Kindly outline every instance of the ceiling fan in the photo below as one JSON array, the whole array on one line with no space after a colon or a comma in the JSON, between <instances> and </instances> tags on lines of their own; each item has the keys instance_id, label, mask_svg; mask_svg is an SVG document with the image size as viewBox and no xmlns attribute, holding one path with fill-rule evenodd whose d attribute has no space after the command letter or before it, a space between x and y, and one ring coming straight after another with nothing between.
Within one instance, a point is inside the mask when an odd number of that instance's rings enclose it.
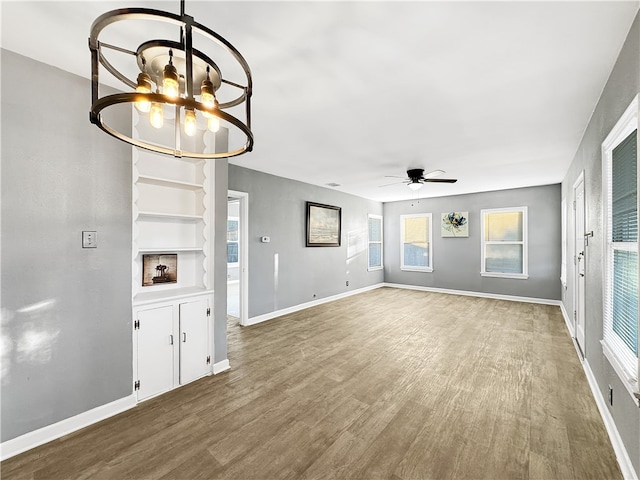
<instances>
[{"instance_id":1,"label":"ceiling fan","mask_svg":"<svg viewBox=\"0 0 640 480\"><path fill-rule=\"evenodd\" d=\"M409 169L407 172L407 177L386 176L390 178L403 178L403 182L396 182L389 184L379 186L382 187L403 183L407 184L410 189L417 190L421 188L423 184L428 182L439 183L453 183L457 182L457 179L434 178L445 173L443 170L434 170L424 175L424 169Z\"/></svg>"}]
</instances>

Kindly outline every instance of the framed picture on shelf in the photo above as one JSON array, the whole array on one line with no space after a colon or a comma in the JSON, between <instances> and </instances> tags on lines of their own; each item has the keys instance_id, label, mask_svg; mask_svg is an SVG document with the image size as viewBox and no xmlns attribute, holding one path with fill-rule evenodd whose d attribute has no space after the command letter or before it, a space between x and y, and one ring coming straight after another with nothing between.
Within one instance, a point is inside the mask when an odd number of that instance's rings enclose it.
<instances>
[{"instance_id":1,"label":"framed picture on shelf","mask_svg":"<svg viewBox=\"0 0 640 480\"><path fill-rule=\"evenodd\" d=\"M177 254L143 254L142 259L143 268L142 271L142 286L150 286L166 284L177 283Z\"/></svg>"},{"instance_id":2,"label":"framed picture on shelf","mask_svg":"<svg viewBox=\"0 0 640 480\"><path fill-rule=\"evenodd\" d=\"M441 214L441 237L469 237L468 222L468 212L450 212Z\"/></svg>"},{"instance_id":3,"label":"framed picture on shelf","mask_svg":"<svg viewBox=\"0 0 640 480\"><path fill-rule=\"evenodd\" d=\"M306 229L306 247L339 247L341 243L341 207L320 204L312 202L307 202Z\"/></svg>"}]
</instances>

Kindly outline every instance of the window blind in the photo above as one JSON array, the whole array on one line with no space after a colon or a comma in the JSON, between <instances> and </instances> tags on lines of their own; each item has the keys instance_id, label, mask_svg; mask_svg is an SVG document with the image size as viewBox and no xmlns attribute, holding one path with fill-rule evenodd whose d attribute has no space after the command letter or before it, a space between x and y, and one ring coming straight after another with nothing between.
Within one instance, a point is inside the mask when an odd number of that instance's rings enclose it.
<instances>
[{"instance_id":1,"label":"window blind","mask_svg":"<svg viewBox=\"0 0 640 480\"><path fill-rule=\"evenodd\" d=\"M607 167L608 184L607 241L607 264L605 296L604 341L631 382L637 382L638 374L638 222L637 195L637 129L616 146L611 152L610 161Z\"/></svg>"},{"instance_id":2,"label":"window blind","mask_svg":"<svg viewBox=\"0 0 640 480\"><path fill-rule=\"evenodd\" d=\"M369 216L368 221L368 268L378 268L382 267L382 218L375 216Z\"/></svg>"}]
</instances>

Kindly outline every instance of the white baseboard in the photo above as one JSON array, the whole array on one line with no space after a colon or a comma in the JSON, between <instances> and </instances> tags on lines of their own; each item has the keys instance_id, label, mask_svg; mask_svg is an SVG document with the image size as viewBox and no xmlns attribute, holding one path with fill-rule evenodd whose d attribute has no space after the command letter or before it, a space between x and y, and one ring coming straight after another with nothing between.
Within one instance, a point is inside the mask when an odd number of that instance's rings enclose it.
<instances>
[{"instance_id":1,"label":"white baseboard","mask_svg":"<svg viewBox=\"0 0 640 480\"><path fill-rule=\"evenodd\" d=\"M410 285L390 283L384 283L379 286L431 292L485 298L521 302L560 306L562 301L558 300L546 299L531 297L525 297L490 293L467 291L421 286Z\"/></svg>"},{"instance_id":2,"label":"white baseboard","mask_svg":"<svg viewBox=\"0 0 640 480\"><path fill-rule=\"evenodd\" d=\"M608 408L587 360L581 361L588 382L609 437L623 475L624 480L638 480L638 476L634 469L633 465L617 429L615 422Z\"/></svg>"},{"instance_id":3,"label":"white baseboard","mask_svg":"<svg viewBox=\"0 0 640 480\"><path fill-rule=\"evenodd\" d=\"M358 294L362 293L382 287L385 284L377 284L331 296L290 307L254 317L248 319L247 323L242 326L251 326L271 319L319 305Z\"/></svg>"},{"instance_id":4,"label":"white baseboard","mask_svg":"<svg viewBox=\"0 0 640 480\"><path fill-rule=\"evenodd\" d=\"M0 460L4 460L41 445L120 413L129 409L136 405L136 398L134 394L107 404L97 407L51 425L41 428L4 442L0 443Z\"/></svg>"},{"instance_id":5,"label":"white baseboard","mask_svg":"<svg viewBox=\"0 0 640 480\"><path fill-rule=\"evenodd\" d=\"M564 303L560 302L560 308L564 319L568 330L571 337L574 338L575 336L574 327L570 317L568 313L565 308Z\"/></svg>"},{"instance_id":6,"label":"white baseboard","mask_svg":"<svg viewBox=\"0 0 640 480\"><path fill-rule=\"evenodd\" d=\"M213 374L215 375L230 369L230 364L228 359L218 362L214 363L213 368Z\"/></svg>"}]
</instances>

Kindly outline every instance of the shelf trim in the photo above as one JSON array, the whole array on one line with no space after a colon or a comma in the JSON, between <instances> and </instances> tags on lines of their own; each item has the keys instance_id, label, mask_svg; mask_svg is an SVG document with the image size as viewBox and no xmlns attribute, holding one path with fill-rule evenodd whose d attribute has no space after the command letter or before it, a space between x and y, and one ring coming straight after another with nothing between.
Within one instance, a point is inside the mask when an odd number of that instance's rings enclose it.
<instances>
[{"instance_id":1,"label":"shelf trim","mask_svg":"<svg viewBox=\"0 0 640 480\"><path fill-rule=\"evenodd\" d=\"M175 252L196 252L203 251L204 247L192 246L194 247L175 247L171 248L151 247L138 247L138 252L143 253L149 253L168 252L166 253Z\"/></svg>"},{"instance_id":2,"label":"shelf trim","mask_svg":"<svg viewBox=\"0 0 640 480\"><path fill-rule=\"evenodd\" d=\"M152 176L146 175L138 175L138 183L150 185L171 187L174 188L185 188L191 190L203 190L204 186L201 184L189 182L186 182L159 177Z\"/></svg>"},{"instance_id":3,"label":"shelf trim","mask_svg":"<svg viewBox=\"0 0 640 480\"><path fill-rule=\"evenodd\" d=\"M173 290L163 290L152 292L142 292L137 294L133 299L132 306L135 307L163 302L169 302L182 299L206 295L213 295L215 290L198 287L184 287Z\"/></svg>"},{"instance_id":4,"label":"shelf trim","mask_svg":"<svg viewBox=\"0 0 640 480\"><path fill-rule=\"evenodd\" d=\"M150 217L171 219L186 220L192 220L196 221L199 220L203 220L203 215L179 214L175 214L159 212L139 211L138 214L138 218L143 217Z\"/></svg>"}]
</instances>

